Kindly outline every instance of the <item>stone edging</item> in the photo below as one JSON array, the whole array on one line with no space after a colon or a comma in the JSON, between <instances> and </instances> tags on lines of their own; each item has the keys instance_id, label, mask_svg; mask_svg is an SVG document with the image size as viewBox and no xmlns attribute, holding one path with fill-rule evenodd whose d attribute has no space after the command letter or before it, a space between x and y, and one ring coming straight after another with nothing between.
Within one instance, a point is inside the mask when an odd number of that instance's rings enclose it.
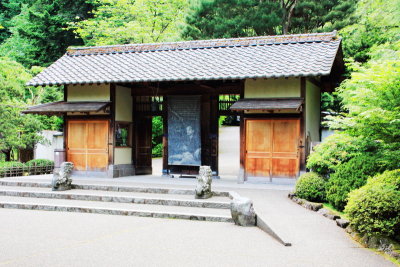
<instances>
[{"instance_id":1,"label":"stone edging","mask_svg":"<svg viewBox=\"0 0 400 267\"><path fill-rule=\"evenodd\" d=\"M369 248L376 249L396 259L396 260L400 260L400 244L397 244L392 240L386 237L380 236L360 236L360 234L356 232L352 229L348 220L342 219L339 215L335 214L327 209L323 209L323 204L319 203L312 202L299 198L293 193L289 193L288 196L291 200L300 205L308 209L316 212L336 222L337 226L341 227L362 245Z\"/></svg>"}]
</instances>

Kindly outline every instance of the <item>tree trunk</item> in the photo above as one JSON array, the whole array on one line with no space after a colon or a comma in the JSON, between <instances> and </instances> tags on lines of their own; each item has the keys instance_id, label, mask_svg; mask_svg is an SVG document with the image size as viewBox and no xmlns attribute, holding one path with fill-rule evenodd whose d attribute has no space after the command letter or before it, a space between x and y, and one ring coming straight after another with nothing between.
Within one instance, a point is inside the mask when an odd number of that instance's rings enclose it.
<instances>
[{"instance_id":1,"label":"tree trunk","mask_svg":"<svg viewBox=\"0 0 400 267\"><path fill-rule=\"evenodd\" d=\"M5 155L5 161L11 161L11 150L4 150L2 151Z\"/></svg>"}]
</instances>

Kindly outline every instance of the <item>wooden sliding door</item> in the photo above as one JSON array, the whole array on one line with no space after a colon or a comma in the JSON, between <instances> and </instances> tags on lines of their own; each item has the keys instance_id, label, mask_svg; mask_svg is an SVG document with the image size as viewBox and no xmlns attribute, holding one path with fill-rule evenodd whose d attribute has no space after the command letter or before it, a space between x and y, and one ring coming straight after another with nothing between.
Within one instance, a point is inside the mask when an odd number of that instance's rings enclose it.
<instances>
[{"instance_id":1,"label":"wooden sliding door","mask_svg":"<svg viewBox=\"0 0 400 267\"><path fill-rule=\"evenodd\" d=\"M77 171L106 171L108 166L108 136L109 124L108 120L93 120L89 121L79 120L69 120L68 125L67 152L67 160L73 162Z\"/></svg>"},{"instance_id":2,"label":"wooden sliding door","mask_svg":"<svg viewBox=\"0 0 400 267\"><path fill-rule=\"evenodd\" d=\"M299 171L299 147L298 147L300 135L300 119L246 119L245 127L245 168L247 176L280 177L296 177Z\"/></svg>"}]
</instances>

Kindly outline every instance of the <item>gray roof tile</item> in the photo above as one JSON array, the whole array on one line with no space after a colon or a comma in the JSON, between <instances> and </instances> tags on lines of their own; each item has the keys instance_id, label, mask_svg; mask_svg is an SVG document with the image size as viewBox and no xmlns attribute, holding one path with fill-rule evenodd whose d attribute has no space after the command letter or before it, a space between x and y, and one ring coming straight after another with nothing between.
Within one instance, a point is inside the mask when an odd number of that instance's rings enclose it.
<instances>
[{"instance_id":1,"label":"gray roof tile","mask_svg":"<svg viewBox=\"0 0 400 267\"><path fill-rule=\"evenodd\" d=\"M70 48L65 55L31 80L26 84L32 86L66 84L104 83L122 82L145 82L199 80L240 79L251 78L267 78L313 76L329 75L341 41L334 33L273 36L184 42L152 44L141 44L99 47L75 48Z\"/></svg>"}]
</instances>

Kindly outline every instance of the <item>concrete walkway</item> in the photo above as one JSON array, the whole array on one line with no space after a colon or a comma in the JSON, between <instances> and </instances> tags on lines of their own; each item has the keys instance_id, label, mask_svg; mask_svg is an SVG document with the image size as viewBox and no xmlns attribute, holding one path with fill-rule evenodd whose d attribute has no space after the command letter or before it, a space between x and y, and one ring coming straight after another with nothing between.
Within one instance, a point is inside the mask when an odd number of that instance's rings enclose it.
<instances>
[{"instance_id":1,"label":"concrete walkway","mask_svg":"<svg viewBox=\"0 0 400 267\"><path fill-rule=\"evenodd\" d=\"M292 243L292 247L285 247L256 227L242 228L229 223L220 223L162 219L89 214L0 209L0 265L11 266L353 266L395 266L381 256L361 247L349 238L345 232L332 221L316 213L303 208L287 199L288 189L293 186L287 183L237 184L224 178L214 181L214 188L220 190L233 190L252 199L257 213L276 231L288 241ZM116 179L74 178L80 182L107 184L112 183L131 185L190 188L194 188L195 179L176 179L149 176ZM16 178L22 180L31 179L49 181L52 176Z\"/></svg>"}]
</instances>

